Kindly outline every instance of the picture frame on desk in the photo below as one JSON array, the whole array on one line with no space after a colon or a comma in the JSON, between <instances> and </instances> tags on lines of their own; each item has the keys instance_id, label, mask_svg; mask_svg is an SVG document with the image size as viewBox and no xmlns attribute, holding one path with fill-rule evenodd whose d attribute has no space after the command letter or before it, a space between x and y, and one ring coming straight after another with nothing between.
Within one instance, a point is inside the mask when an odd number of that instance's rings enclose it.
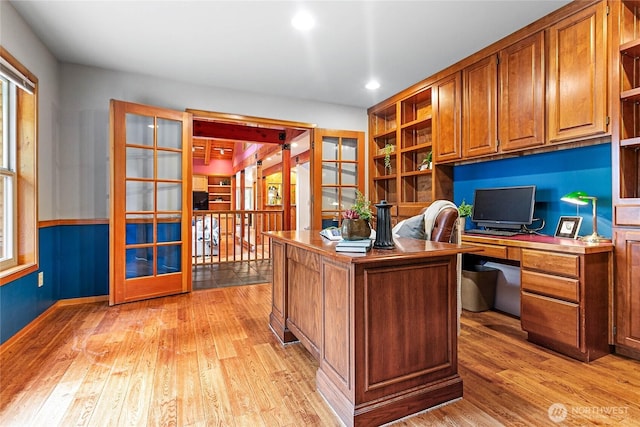
<instances>
[{"instance_id":1,"label":"picture frame on desk","mask_svg":"<svg viewBox=\"0 0 640 427\"><path fill-rule=\"evenodd\" d=\"M582 217L578 216L560 216L554 237L558 237L576 239L582 222Z\"/></svg>"}]
</instances>

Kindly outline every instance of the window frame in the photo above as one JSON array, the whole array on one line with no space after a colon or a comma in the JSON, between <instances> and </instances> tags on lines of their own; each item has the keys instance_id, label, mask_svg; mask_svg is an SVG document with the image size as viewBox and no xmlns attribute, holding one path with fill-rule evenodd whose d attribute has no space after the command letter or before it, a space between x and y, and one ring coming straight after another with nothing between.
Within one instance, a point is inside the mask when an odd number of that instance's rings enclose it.
<instances>
[{"instance_id":1,"label":"window frame","mask_svg":"<svg viewBox=\"0 0 640 427\"><path fill-rule=\"evenodd\" d=\"M3 160L0 166L0 179L8 179L12 181L10 186L3 185L4 194L0 194L2 198L2 210L4 211L7 194L10 199L9 203L11 211L11 215L4 216L0 238L5 239L10 238L10 256L4 260L0 259L0 270L4 270L17 265L17 223L16 219L17 215L17 187L16 155L16 124L14 119L16 115L17 91L17 87L5 77L0 74L0 83L3 89L1 94L2 100L2 118Z\"/></svg>"},{"instance_id":2,"label":"window frame","mask_svg":"<svg viewBox=\"0 0 640 427\"><path fill-rule=\"evenodd\" d=\"M3 262L0 266L0 286L4 285L37 270L38 266L38 203L37 163L38 95L38 79L5 49L0 45L0 57L13 68L29 79L34 85L33 93L28 92L17 85L15 100L15 175L14 197L15 249L14 254L15 262L12 266Z\"/></svg>"}]
</instances>

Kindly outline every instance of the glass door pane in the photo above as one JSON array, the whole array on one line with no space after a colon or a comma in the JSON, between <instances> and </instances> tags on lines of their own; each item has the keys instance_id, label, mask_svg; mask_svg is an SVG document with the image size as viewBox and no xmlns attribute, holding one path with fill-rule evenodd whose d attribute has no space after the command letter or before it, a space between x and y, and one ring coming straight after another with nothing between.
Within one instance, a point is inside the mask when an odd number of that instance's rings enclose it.
<instances>
[{"instance_id":1,"label":"glass door pane","mask_svg":"<svg viewBox=\"0 0 640 427\"><path fill-rule=\"evenodd\" d=\"M320 203L314 204L314 213L313 226L322 228L339 225L344 210L349 209L355 201L356 189L364 193L364 155L361 160L357 157L362 151L364 134L360 132L316 130L314 148L314 168L319 168L321 182L314 184L314 192L321 195ZM322 218L319 221L316 217Z\"/></svg>"}]
</instances>

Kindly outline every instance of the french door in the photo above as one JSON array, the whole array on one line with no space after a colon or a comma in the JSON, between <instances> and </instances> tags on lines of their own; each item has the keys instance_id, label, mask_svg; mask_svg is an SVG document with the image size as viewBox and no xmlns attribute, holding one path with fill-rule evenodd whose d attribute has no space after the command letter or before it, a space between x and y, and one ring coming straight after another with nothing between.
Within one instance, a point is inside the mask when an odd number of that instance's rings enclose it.
<instances>
[{"instance_id":1,"label":"french door","mask_svg":"<svg viewBox=\"0 0 640 427\"><path fill-rule=\"evenodd\" d=\"M192 122L190 113L112 100L110 106L111 149L110 230L110 288L109 301L110 305L191 291L191 271L189 238L191 231L191 148Z\"/></svg>"},{"instance_id":2,"label":"french door","mask_svg":"<svg viewBox=\"0 0 640 427\"><path fill-rule=\"evenodd\" d=\"M355 131L315 129L313 141L313 204L312 229L317 230L332 226L339 226L341 222L342 212L348 209L355 203L356 195L356 190L365 193L365 183L364 166L366 162L364 148L364 133Z\"/></svg>"}]
</instances>

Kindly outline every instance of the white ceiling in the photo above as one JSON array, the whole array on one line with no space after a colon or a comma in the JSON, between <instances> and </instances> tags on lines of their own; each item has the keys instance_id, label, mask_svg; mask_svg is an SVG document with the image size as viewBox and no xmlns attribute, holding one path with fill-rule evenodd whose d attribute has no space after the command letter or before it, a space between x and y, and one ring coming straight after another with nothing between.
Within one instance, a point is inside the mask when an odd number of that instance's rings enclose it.
<instances>
[{"instance_id":1,"label":"white ceiling","mask_svg":"<svg viewBox=\"0 0 640 427\"><path fill-rule=\"evenodd\" d=\"M60 61L170 78L191 83L368 108L566 4L567 0L453 1L140 1L36 1L11 0L13 6ZM316 27L304 35L291 27L290 20L297 10L306 10L315 16ZM363 87L372 76L380 81L382 87L372 94Z\"/></svg>"}]
</instances>

